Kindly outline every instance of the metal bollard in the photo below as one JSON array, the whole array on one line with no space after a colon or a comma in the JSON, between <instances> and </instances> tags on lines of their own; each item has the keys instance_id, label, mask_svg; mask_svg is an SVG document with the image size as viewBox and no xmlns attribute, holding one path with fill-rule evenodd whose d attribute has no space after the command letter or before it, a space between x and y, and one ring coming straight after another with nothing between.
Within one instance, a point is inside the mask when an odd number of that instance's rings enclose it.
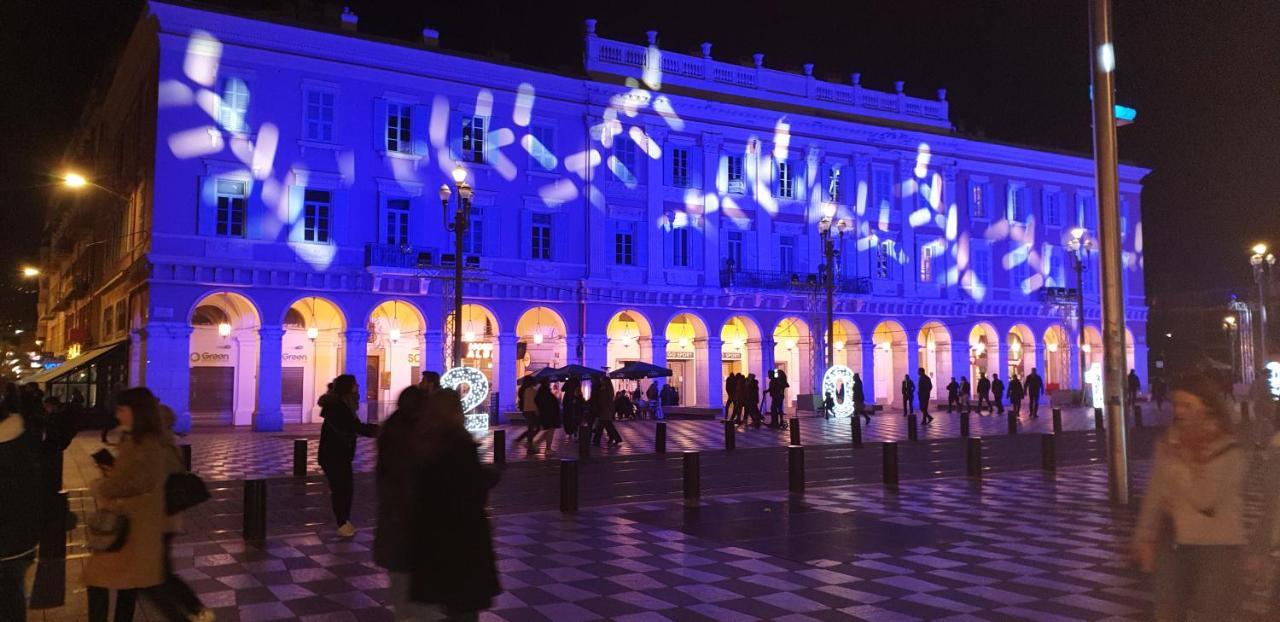
<instances>
[{"instance_id":1,"label":"metal bollard","mask_svg":"<svg viewBox=\"0 0 1280 622\"><path fill-rule=\"evenodd\" d=\"M860 448L863 446L861 422L860 416L856 414L851 417L851 439L853 447Z\"/></svg>"},{"instance_id":2,"label":"metal bollard","mask_svg":"<svg viewBox=\"0 0 1280 622\"><path fill-rule=\"evenodd\" d=\"M971 477L982 477L982 437L973 437L966 440L966 474Z\"/></svg>"},{"instance_id":3,"label":"metal bollard","mask_svg":"<svg viewBox=\"0 0 1280 622\"><path fill-rule=\"evenodd\" d=\"M1054 434L1041 434L1042 469L1046 471L1056 471L1056 438Z\"/></svg>"},{"instance_id":4,"label":"metal bollard","mask_svg":"<svg viewBox=\"0 0 1280 622\"><path fill-rule=\"evenodd\" d=\"M683 453L683 491L684 499L689 500L695 500L700 498L700 454L695 451L687 451Z\"/></svg>"},{"instance_id":5,"label":"metal bollard","mask_svg":"<svg viewBox=\"0 0 1280 622\"><path fill-rule=\"evenodd\" d=\"M590 456L590 445L591 429L585 426L579 427L578 450L578 456L582 459L588 459Z\"/></svg>"},{"instance_id":6,"label":"metal bollard","mask_svg":"<svg viewBox=\"0 0 1280 622\"><path fill-rule=\"evenodd\" d=\"M1017 434L1018 430L1018 416L1012 412L1007 413L1008 423L1008 432L1011 436Z\"/></svg>"},{"instance_id":7,"label":"metal bollard","mask_svg":"<svg viewBox=\"0 0 1280 622\"><path fill-rule=\"evenodd\" d=\"M1058 434L1062 433L1062 414L1060 408L1052 408L1052 428L1054 433Z\"/></svg>"},{"instance_id":8,"label":"metal bollard","mask_svg":"<svg viewBox=\"0 0 1280 622\"><path fill-rule=\"evenodd\" d=\"M891 487L897 487L899 480L898 446L896 442L886 442L882 444L882 478L884 485Z\"/></svg>"},{"instance_id":9,"label":"metal bollard","mask_svg":"<svg viewBox=\"0 0 1280 622\"><path fill-rule=\"evenodd\" d=\"M793 493L803 493L805 489L804 448L798 445L792 445L788 447L788 461L789 491Z\"/></svg>"},{"instance_id":10,"label":"metal bollard","mask_svg":"<svg viewBox=\"0 0 1280 622\"><path fill-rule=\"evenodd\" d=\"M967 438L970 434L970 412L967 410L961 413L960 426L960 435Z\"/></svg>"},{"instance_id":11,"label":"metal bollard","mask_svg":"<svg viewBox=\"0 0 1280 622\"><path fill-rule=\"evenodd\" d=\"M506 436L506 431L503 429L495 429L493 432L493 465L505 465L506 461L506 453L507 449Z\"/></svg>"},{"instance_id":12,"label":"metal bollard","mask_svg":"<svg viewBox=\"0 0 1280 622\"><path fill-rule=\"evenodd\" d=\"M579 505L579 465L577 460L573 458L562 458L560 465L560 512L577 512Z\"/></svg>"},{"instance_id":13,"label":"metal bollard","mask_svg":"<svg viewBox=\"0 0 1280 622\"><path fill-rule=\"evenodd\" d=\"M297 477L305 477L307 474L308 452L308 440L303 438L293 440L293 475Z\"/></svg>"},{"instance_id":14,"label":"metal bollard","mask_svg":"<svg viewBox=\"0 0 1280 622\"><path fill-rule=\"evenodd\" d=\"M659 421L656 423L655 436L655 453L660 454L666 453L667 425L665 421Z\"/></svg>"},{"instance_id":15,"label":"metal bollard","mask_svg":"<svg viewBox=\"0 0 1280 622\"><path fill-rule=\"evenodd\" d=\"M913 441L918 441L918 423L916 415L912 414L908 416L908 440Z\"/></svg>"},{"instance_id":16,"label":"metal bollard","mask_svg":"<svg viewBox=\"0 0 1280 622\"><path fill-rule=\"evenodd\" d=\"M1144 424L1142 416L1142 410L1140 406L1135 404L1134 407L1134 424L1136 428L1140 428L1144 427Z\"/></svg>"},{"instance_id":17,"label":"metal bollard","mask_svg":"<svg viewBox=\"0 0 1280 622\"><path fill-rule=\"evenodd\" d=\"M266 515L267 493L266 480L260 479L244 480L243 519L243 540L253 542L264 542L266 537Z\"/></svg>"},{"instance_id":18,"label":"metal bollard","mask_svg":"<svg viewBox=\"0 0 1280 622\"><path fill-rule=\"evenodd\" d=\"M181 449L182 459L184 467L187 471L191 471L192 465L192 446L189 444L182 444Z\"/></svg>"},{"instance_id":19,"label":"metal bollard","mask_svg":"<svg viewBox=\"0 0 1280 622\"><path fill-rule=\"evenodd\" d=\"M1095 429L1100 432L1104 430L1104 416L1102 408L1094 408L1095 425Z\"/></svg>"},{"instance_id":20,"label":"metal bollard","mask_svg":"<svg viewBox=\"0 0 1280 622\"><path fill-rule=\"evenodd\" d=\"M800 431L799 418L793 417L790 422L789 430L790 436L790 445L801 445L801 440Z\"/></svg>"},{"instance_id":21,"label":"metal bollard","mask_svg":"<svg viewBox=\"0 0 1280 622\"><path fill-rule=\"evenodd\" d=\"M724 450L733 450L736 448L735 425L730 421L725 421L724 426Z\"/></svg>"}]
</instances>

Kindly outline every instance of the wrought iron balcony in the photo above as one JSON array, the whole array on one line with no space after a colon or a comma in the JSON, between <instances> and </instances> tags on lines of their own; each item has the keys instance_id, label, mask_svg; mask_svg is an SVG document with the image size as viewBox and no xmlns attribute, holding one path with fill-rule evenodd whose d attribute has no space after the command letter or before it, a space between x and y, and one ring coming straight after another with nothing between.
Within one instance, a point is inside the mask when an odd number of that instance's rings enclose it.
<instances>
[{"instance_id":1,"label":"wrought iron balcony","mask_svg":"<svg viewBox=\"0 0 1280 622\"><path fill-rule=\"evenodd\" d=\"M434 257L433 253L408 246L401 246L382 244L367 244L364 263L368 267L415 269L426 268L434 265Z\"/></svg>"},{"instance_id":2,"label":"wrought iron balcony","mask_svg":"<svg viewBox=\"0 0 1280 622\"><path fill-rule=\"evenodd\" d=\"M744 289L799 290L821 288L825 288L825 276L821 273L792 273L752 270L737 270L726 267L721 269L720 281L723 288ZM854 294L868 294L872 291L870 279L866 277L845 277L837 276L834 289L837 293Z\"/></svg>"}]
</instances>

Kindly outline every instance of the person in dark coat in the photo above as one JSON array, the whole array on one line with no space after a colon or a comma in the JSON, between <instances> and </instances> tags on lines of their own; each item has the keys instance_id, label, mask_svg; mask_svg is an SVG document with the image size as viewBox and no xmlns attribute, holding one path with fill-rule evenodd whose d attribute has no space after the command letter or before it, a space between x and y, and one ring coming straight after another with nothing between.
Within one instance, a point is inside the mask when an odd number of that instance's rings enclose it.
<instances>
[{"instance_id":1,"label":"person in dark coat","mask_svg":"<svg viewBox=\"0 0 1280 622\"><path fill-rule=\"evenodd\" d=\"M739 381L737 373L730 373L725 380L725 418L735 423L739 423L738 418L740 411L735 410L735 402L737 395L737 389Z\"/></svg>"},{"instance_id":2,"label":"person in dark coat","mask_svg":"<svg viewBox=\"0 0 1280 622\"><path fill-rule=\"evenodd\" d=\"M984 411L984 406L986 410L992 410L992 405L990 399L990 392L992 387L992 383L986 376L986 372L981 372L977 384L977 394L978 400L976 410L980 413Z\"/></svg>"},{"instance_id":3,"label":"person in dark coat","mask_svg":"<svg viewBox=\"0 0 1280 622\"><path fill-rule=\"evenodd\" d=\"M575 376L568 379L562 387L562 416L564 429L569 440L577 440L579 433L579 428L583 425L586 407L581 385L581 379Z\"/></svg>"},{"instance_id":4,"label":"person in dark coat","mask_svg":"<svg viewBox=\"0 0 1280 622\"><path fill-rule=\"evenodd\" d=\"M648 388L647 388L645 396L648 401L653 402L659 400L660 394L658 387L658 383L656 380L651 382Z\"/></svg>"},{"instance_id":5,"label":"person in dark coat","mask_svg":"<svg viewBox=\"0 0 1280 622\"><path fill-rule=\"evenodd\" d=\"M992 396L992 406L998 413L1003 414L1004 410L1003 401L1005 386L1004 382L1000 380L998 374L992 374L992 379L990 385Z\"/></svg>"},{"instance_id":6,"label":"person in dark coat","mask_svg":"<svg viewBox=\"0 0 1280 622\"><path fill-rule=\"evenodd\" d=\"M915 384L911 379L909 375L904 375L900 388L903 404L903 412L904 416L913 414L914 410L913 403L916 390Z\"/></svg>"},{"instance_id":7,"label":"person in dark coat","mask_svg":"<svg viewBox=\"0 0 1280 622\"><path fill-rule=\"evenodd\" d=\"M548 435L548 440L554 436L555 430L561 426L560 405L550 387L550 382L544 379L539 383L535 397L535 404L541 429Z\"/></svg>"},{"instance_id":8,"label":"person in dark coat","mask_svg":"<svg viewBox=\"0 0 1280 622\"><path fill-rule=\"evenodd\" d=\"M854 372L851 390L854 403L854 416L863 416L868 424L870 423L870 415L867 411L864 387L860 374Z\"/></svg>"},{"instance_id":9,"label":"person in dark coat","mask_svg":"<svg viewBox=\"0 0 1280 622\"><path fill-rule=\"evenodd\" d=\"M739 383L739 387L741 391L740 398L743 402L746 412L744 422L748 419L752 422L753 426L757 429L761 427L763 423L763 417L760 406L760 399L761 393L759 380L752 372Z\"/></svg>"},{"instance_id":10,"label":"person in dark coat","mask_svg":"<svg viewBox=\"0 0 1280 622\"><path fill-rule=\"evenodd\" d=\"M775 428L779 428L783 427L783 408L785 400L786 385L779 370L774 370L770 375L765 391L768 395L770 404L770 418L769 427Z\"/></svg>"},{"instance_id":11,"label":"person in dark coat","mask_svg":"<svg viewBox=\"0 0 1280 622\"><path fill-rule=\"evenodd\" d=\"M537 381L531 377L526 377L521 381L518 391L518 405L520 409L526 426L525 430L515 438L515 443L526 439L532 444L540 429L540 427L536 404Z\"/></svg>"},{"instance_id":12,"label":"person in dark coat","mask_svg":"<svg viewBox=\"0 0 1280 622\"><path fill-rule=\"evenodd\" d=\"M332 508L340 536L349 538L355 535L356 527L349 521L354 492L352 463L355 455L357 436L371 437L376 435L379 426L360 422L355 412L359 403L357 383L353 375L345 374L334 379L329 390L319 401L323 422L318 452L318 461L330 487Z\"/></svg>"},{"instance_id":13,"label":"person in dark coat","mask_svg":"<svg viewBox=\"0 0 1280 622\"><path fill-rule=\"evenodd\" d=\"M0 513L0 620L19 622L26 621L25 573L34 558L41 527L41 505L30 501L39 498L41 486L37 455L38 442L25 425L22 417L12 414L6 409L0 409L0 508L4 508Z\"/></svg>"},{"instance_id":14,"label":"person in dark coat","mask_svg":"<svg viewBox=\"0 0 1280 622\"><path fill-rule=\"evenodd\" d=\"M389 572L392 605L397 619L416 619L423 615L409 597L410 574L412 566L409 544L414 527L412 523L415 502L416 480L422 448L416 445L419 439L417 432L425 415L425 393L419 386L410 386L400 393L395 411L385 422L377 441L378 452L375 475L377 492L377 523L373 546L373 558L375 563Z\"/></svg>"},{"instance_id":15,"label":"person in dark coat","mask_svg":"<svg viewBox=\"0 0 1280 622\"><path fill-rule=\"evenodd\" d=\"M1151 397L1156 404L1158 411L1162 411L1163 404L1167 396L1167 384L1162 376L1157 376L1151 379L1150 385Z\"/></svg>"},{"instance_id":16,"label":"person in dark coat","mask_svg":"<svg viewBox=\"0 0 1280 622\"><path fill-rule=\"evenodd\" d=\"M1136 404L1141 387L1140 380L1134 369L1131 369L1127 376L1127 396L1129 404Z\"/></svg>"},{"instance_id":17,"label":"person in dark coat","mask_svg":"<svg viewBox=\"0 0 1280 622\"><path fill-rule=\"evenodd\" d=\"M917 393L918 403L922 416L922 423L927 424L934 420L928 411L928 404L933 392L933 382L926 372L924 368L918 368Z\"/></svg>"},{"instance_id":18,"label":"person in dark coat","mask_svg":"<svg viewBox=\"0 0 1280 622\"><path fill-rule=\"evenodd\" d=\"M1032 368L1023 383L1027 398L1029 402L1029 416L1033 418L1038 417L1039 402L1044 390L1044 384L1036 369Z\"/></svg>"},{"instance_id":19,"label":"person in dark coat","mask_svg":"<svg viewBox=\"0 0 1280 622\"><path fill-rule=\"evenodd\" d=\"M591 382L591 402L589 407L595 414L592 435L592 442L598 446L607 431L610 446L621 444L621 437L614 424L614 388L611 381L602 377L594 377Z\"/></svg>"},{"instance_id":20,"label":"person in dark coat","mask_svg":"<svg viewBox=\"0 0 1280 622\"><path fill-rule=\"evenodd\" d=\"M960 386L955 377L952 377L946 388L948 396L948 402L947 411L949 414L960 407Z\"/></svg>"},{"instance_id":21,"label":"person in dark coat","mask_svg":"<svg viewBox=\"0 0 1280 622\"><path fill-rule=\"evenodd\" d=\"M1025 390L1022 381L1015 375L1010 381L1008 387L1008 394L1011 406L1011 410L1015 416L1020 416L1021 403L1025 395Z\"/></svg>"},{"instance_id":22,"label":"person in dark coat","mask_svg":"<svg viewBox=\"0 0 1280 622\"><path fill-rule=\"evenodd\" d=\"M492 606L493 598L501 592L489 519L486 509L488 491L498 483L497 471L481 464L477 452L477 445L465 427L459 395L451 389L443 389L429 398L426 415L418 436L422 466L416 479L413 512L413 530L410 543L411 575L410 595L413 601L434 606L449 620L477 620L479 612Z\"/></svg>"},{"instance_id":23,"label":"person in dark coat","mask_svg":"<svg viewBox=\"0 0 1280 622\"><path fill-rule=\"evenodd\" d=\"M616 391L613 407L615 420L620 419L631 420L636 418L636 412L635 406L626 390Z\"/></svg>"},{"instance_id":24,"label":"person in dark coat","mask_svg":"<svg viewBox=\"0 0 1280 622\"><path fill-rule=\"evenodd\" d=\"M959 390L962 407L965 412L968 412L971 404L971 385L967 377L968 376L961 376Z\"/></svg>"}]
</instances>

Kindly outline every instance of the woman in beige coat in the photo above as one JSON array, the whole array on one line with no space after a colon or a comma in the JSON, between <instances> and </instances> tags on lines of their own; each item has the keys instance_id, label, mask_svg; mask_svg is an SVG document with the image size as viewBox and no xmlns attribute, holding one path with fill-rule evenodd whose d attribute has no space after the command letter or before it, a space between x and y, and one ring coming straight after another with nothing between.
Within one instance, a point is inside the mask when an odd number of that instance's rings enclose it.
<instances>
[{"instance_id":1,"label":"woman in beige coat","mask_svg":"<svg viewBox=\"0 0 1280 622\"><path fill-rule=\"evenodd\" d=\"M123 547L115 552L94 552L88 559L82 576L88 588L89 618L91 622L106 622L108 618L109 590L117 590L115 622L129 622L132 618L138 589L160 586L165 580L165 556L164 535L169 525L164 503L164 484L169 474L183 471L183 467L164 426L155 396L147 389L139 387L125 390L117 397L116 416L128 432L118 446L119 453L112 466L103 468L103 477L91 483L90 489L99 507L118 510L129 517L129 531Z\"/></svg>"},{"instance_id":2,"label":"woman in beige coat","mask_svg":"<svg viewBox=\"0 0 1280 622\"><path fill-rule=\"evenodd\" d=\"M1142 503L1133 546L1134 558L1145 572L1154 572L1154 620L1182 620L1194 610L1207 619L1235 620L1241 593L1240 579L1246 540L1244 525L1243 483L1247 465L1245 452L1235 439L1231 417L1215 385L1206 378L1194 377L1179 382L1172 394L1174 421L1165 435L1157 443L1149 485Z\"/></svg>"}]
</instances>

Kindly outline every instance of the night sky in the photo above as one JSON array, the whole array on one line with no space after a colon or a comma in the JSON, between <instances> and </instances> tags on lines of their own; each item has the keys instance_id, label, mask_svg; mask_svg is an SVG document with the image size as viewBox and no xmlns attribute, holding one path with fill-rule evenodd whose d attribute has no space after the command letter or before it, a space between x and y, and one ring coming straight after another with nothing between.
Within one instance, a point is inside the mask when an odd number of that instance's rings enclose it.
<instances>
[{"instance_id":1,"label":"night sky","mask_svg":"<svg viewBox=\"0 0 1280 622\"><path fill-rule=\"evenodd\" d=\"M797 71L803 63L814 62L817 77L847 82L849 72L862 72L862 85L891 92L894 80L905 80L907 94L931 98L937 88L947 88L952 120L960 132L996 140L1088 153L1091 149L1087 0L842 1L836 9L805 2L454 2L351 0L363 32L414 40L423 24L439 29L442 46L577 73L581 71L582 19L596 17L600 36L642 43L645 30L658 30L662 48L692 53L702 41L714 42L713 57L749 64L752 52L764 52L766 66ZM1261 238L1280 244L1280 14L1269 0L1197 1L1115 0L1119 102L1139 109L1138 123L1118 129L1121 159L1152 168L1142 197L1149 301L1180 304L1220 299L1230 292L1246 293L1250 280L1246 249ZM34 296L10 296L19 264L36 259L49 184L96 75L106 69L128 36L142 3L136 0L20 0L6 3L1 49L0 184L7 191L0 213L0 267L8 284L0 302L0 320L19 314L34 319ZM308 11L321 2L218 2L250 10Z\"/></svg>"}]
</instances>

